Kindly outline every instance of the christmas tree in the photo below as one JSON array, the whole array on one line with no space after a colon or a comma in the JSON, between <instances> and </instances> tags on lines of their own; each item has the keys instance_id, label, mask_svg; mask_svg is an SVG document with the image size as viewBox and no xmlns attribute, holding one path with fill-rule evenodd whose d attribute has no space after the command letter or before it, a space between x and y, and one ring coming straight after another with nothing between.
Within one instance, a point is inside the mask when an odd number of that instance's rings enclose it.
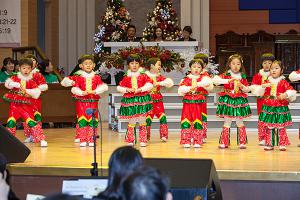
<instances>
[{"instance_id":1,"label":"christmas tree","mask_svg":"<svg viewBox=\"0 0 300 200\"><path fill-rule=\"evenodd\" d=\"M144 30L143 35L143 40L145 41L149 41L153 39L155 30L157 27L161 28L163 34L163 38L168 41L172 41L178 39L180 35L180 29L176 12L173 6L172 0L156 0L156 4L154 10L150 13L147 16L147 25Z\"/></svg>"},{"instance_id":2,"label":"christmas tree","mask_svg":"<svg viewBox=\"0 0 300 200\"><path fill-rule=\"evenodd\" d=\"M127 10L124 5L124 0L108 0L107 3L107 7L104 15L102 18L100 25L98 27L98 32L94 35L95 45L94 51L97 55L103 51L103 42L115 41L115 42L124 40L126 36L126 30L131 21L131 19Z\"/></svg>"}]
</instances>

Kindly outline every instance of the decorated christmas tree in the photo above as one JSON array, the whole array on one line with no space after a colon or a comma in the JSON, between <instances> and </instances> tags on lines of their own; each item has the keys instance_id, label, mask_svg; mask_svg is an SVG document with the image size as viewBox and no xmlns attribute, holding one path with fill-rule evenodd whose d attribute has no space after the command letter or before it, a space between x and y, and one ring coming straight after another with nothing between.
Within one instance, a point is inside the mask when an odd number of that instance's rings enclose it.
<instances>
[{"instance_id":1,"label":"decorated christmas tree","mask_svg":"<svg viewBox=\"0 0 300 200\"><path fill-rule=\"evenodd\" d=\"M108 0L107 3L107 7L104 16L102 16L101 22L99 26L98 27L98 32L94 35L95 45L94 51L97 55L103 51L103 42L114 41L122 41L125 39L127 26L130 24L131 20L128 12L124 5L124 0Z\"/></svg>"},{"instance_id":2,"label":"decorated christmas tree","mask_svg":"<svg viewBox=\"0 0 300 200\"><path fill-rule=\"evenodd\" d=\"M149 41L153 39L155 30L157 27L161 28L164 40L170 41L177 40L180 35L180 29L176 12L173 6L172 0L156 0L156 4L154 10L150 13L147 16L147 25L144 30L143 35L143 40L145 41Z\"/></svg>"}]
</instances>

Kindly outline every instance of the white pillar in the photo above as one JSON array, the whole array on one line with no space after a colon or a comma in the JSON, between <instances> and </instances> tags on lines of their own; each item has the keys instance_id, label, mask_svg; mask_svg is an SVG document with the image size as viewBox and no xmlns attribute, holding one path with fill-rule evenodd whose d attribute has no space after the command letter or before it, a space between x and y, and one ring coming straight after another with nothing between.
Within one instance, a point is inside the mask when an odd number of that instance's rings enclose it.
<instances>
[{"instance_id":1,"label":"white pillar","mask_svg":"<svg viewBox=\"0 0 300 200\"><path fill-rule=\"evenodd\" d=\"M83 54L88 54L93 53L94 42L93 37L95 33L95 0L63 0L59 2L59 55L59 65L65 67L66 73L70 73L77 63L78 58Z\"/></svg>"},{"instance_id":2,"label":"white pillar","mask_svg":"<svg viewBox=\"0 0 300 200\"><path fill-rule=\"evenodd\" d=\"M210 7L209 0L181 0L181 25L182 29L185 26L189 25L192 27L193 31L193 37L202 43L204 48L210 49L209 48L209 24L210 20L209 11Z\"/></svg>"}]
</instances>

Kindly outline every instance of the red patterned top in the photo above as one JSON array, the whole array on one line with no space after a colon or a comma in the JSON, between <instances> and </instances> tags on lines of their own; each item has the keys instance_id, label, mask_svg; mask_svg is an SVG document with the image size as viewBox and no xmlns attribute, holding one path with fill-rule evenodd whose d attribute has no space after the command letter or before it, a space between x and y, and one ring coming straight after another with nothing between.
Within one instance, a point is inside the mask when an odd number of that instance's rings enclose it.
<instances>
[{"instance_id":1,"label":"red patterned top","mask_svg":"<svg viewBox=\"0 0 300 200\"><path fill-rule=\"evenodd\" d=\"M40 90L39 90L37 85L31 76L24 78L20 73L17 75L13 76L6 80L5 85L10 91L3 96L4 99L10 102L21 103L31 104L33 99L33 97L38 98L40 94Z\"/></svg>"},{"instance_id":2,"label":"red patterned top","mask_svg":"<svg viewBox=\"0 0 300 200\"><path fill-rule=\"evenodd\" d=\"M296 92L293 88L286 80L282 78L276 82L272 81L274 79L270 78L269 78L266 83L270 83L273 84L269 87L267 87L265 88L264 99L263 104L269 106L287 106L289 103L288 99L282 100L277 99L277 97L281 94L285 93L289 90L294 91L295 94Z\"/></svg>"}]
</instances>

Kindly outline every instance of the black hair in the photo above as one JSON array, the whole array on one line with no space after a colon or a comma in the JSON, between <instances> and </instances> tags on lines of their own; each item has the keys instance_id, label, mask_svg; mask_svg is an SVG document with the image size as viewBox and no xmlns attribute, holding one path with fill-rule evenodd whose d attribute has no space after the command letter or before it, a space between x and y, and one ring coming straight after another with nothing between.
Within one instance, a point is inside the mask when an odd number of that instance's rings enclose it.
<instances>
[{"instance_id":1,"label":"black hair","mask_svg":"<svg viewBox=\"0 0 300 200\"><path fill-rule=\"evenodd\" d=\"M189 64L189 68L190 67L195 63L199 63L203 69L204 67L204 63L202 59L192 59Z\"/></svg>"},{"instance_id":2,"label":"black hair","mask_svg":"<svg viewBox=\"0 0 300 200\"><path fill-rule=\"evenodd\" d=\"M158 28L161 29L162 33L161 38L162 36L163 41L164 39L163 29L159 27L157 27L154 29L153 38L154 39L156 39L157 38L156 31Z\"/></svg>"},{"instance_id":3,"label":"black hair","mask_svg":"<svg viewBox=\"0 0 300 200\"><path fill-rule=\"evenodd\" d=\"M245 73L245 69L243 63L243 59L241 55L237 54L234 54L230 56L229 57L226 64L226 69L225 74L229 69L230 71L230 66L231 62L235 59L238 59L241 63L241 65L240 72Z\"/></svg>"},{"instance_id":4,"label":"black hair","mask_svg":"<svg viewBox=\"0 0 300 200\"><path fill-rule=\"evenodd\" d=\"M192 34L192 30L191 26L185 26L183 29L183 31L186 31L190 33L188 34Z\"/></svg>"},{"instance_id":5,"label":"black hair","mask_svg":"<svg viewBox=\"0 0 300 200\"><path fill-rule=\"evenodd\" d=\"M46 73L46 68L49 66L50 60L48 59L44 60L40 63L40 70L41 74L46 75L50 74L47 72Z\"/></svg>"},{"instance_id":6,"label":"black hair","mask_svg":"<svg viewBox=\"0 0 300 200\"><path fill-rule=\"evenodd\" d=\"M280 66L281 70L281 76L283 74L285 70L285 66L284 66L282 61L278 60L274 60L271 66L274 64L278 64Z\"/></svg>"},{"instance_id":7,"label":"black hair","mask_svg":"<svg viewBox=\"0 0 300 200\"><path fill-rule=\"evenodd\" d=\"M89 60L91 60L94 64L95 62L94 56L89 54L84 54L86 55L82 55L78 60L78 64L82 64L84 61Z\"/></svg>"},{"instance_id":8,"label":"black hair","mask_svg":"<svg viewBox=\"0 0 300 200\"><path fill-rule=\"evenodd\" d=\"M9 64L10 63L11 63L15 64L14 60L10 57L5 57L7 58L4 58L3 62L3 66L5 66Z\"/></svg>"},{"instance_id":9,"label":"black hair","mask_svg":"<svg viewBox=\"0 0 300 200\"><path fill-rule=\"evenodd\" d=\"M104 197L106 198L117 199L121 197L121 190L120 186L123 181L126 177L132 173L139 167L143 164L143 160L142 156L139 151L132 147L128 146L123 146L125 147L120 147L115 150L111 156L108 164L109 168L108 184L106 190L101 193L97 196L102 198Z\"/></svg>"},{"instance_id":10,"label":"black hair","mask_svg":"<svg viewBox=\"0 0 300 200\"><path fill-rule=\"evenodd\" d=\"M4 58L3 62L3 66L9 65L7 64L11 63L15 65L14 66L16 65L14 60L10 57L5 57L7 58ZM3 72L6 71L6 68L4 67L0 70Z\"/></svg>"},{"instance_id":11,"label":"black hair","mask_svg":"<svg viewBox=\"0 0 300 200\"><path fill-rule=\"evenodd\" d=\"M136 172L127 177L122 186L122 187L124 199L129 200L141 200L139 199L148 200L164 200L166 199L169 187L168 188L169 183L167 182L169 182L167 178L161 175L159 171L151 167L144 166L140 168L139 168Z\"/></svg>"},{"instance_id":12,"label":"black hair","mask_svg":"<svg viewBox=\"0 0 300 200\"><path fill-rule=\"evenodd\" d=\"M141 59L139 55L137 54L130 54L127 58L127 63L129 66L129 63L135 61L140 63L141 61Z\"/></svg>"},{"instance_id":13,"label":"black hair","mask_svg":"<svg viewBox=\"0 0 300 200\"><path fill-rule=\"evenodd\" d=\"M134 28L136 33L136 27L134 25L130 24L127 26L126 33L130 28Z\"/></svg>"},{"instance_id":14,"label":"black hair","mask_svg":"<svg viewBox=\"0 0 300 200\"><path fill-rule=\"evenodd\" d=\"M32 66L31 67L32 69L33 65L33 61L29 58L23 58L19 60L19 66L26 65Z\"/></svg>"},{"instance_id":15,"label":"black hair","mask_svg":"<svg viewBox=\"0 0 300 200\"><path fill-rule=\"evenodd\" d=\"M65 194L54 194L56 195L52 195L45 198L42 200L82 200L82 198L78 197Z\"/></svg>"},{"instance_id":16,"label":"black hair","mask_svg":"<svg viewBox=\"0 0 300 200\"><path fill-rule=\"evenodd\" d=\"M274 60L275 62L275 56L271 53L264 53L263 55L262 53L261 59L261 63L263 63L263 62L268 60L273 62Z\"/></svg>"}]
</instances>

